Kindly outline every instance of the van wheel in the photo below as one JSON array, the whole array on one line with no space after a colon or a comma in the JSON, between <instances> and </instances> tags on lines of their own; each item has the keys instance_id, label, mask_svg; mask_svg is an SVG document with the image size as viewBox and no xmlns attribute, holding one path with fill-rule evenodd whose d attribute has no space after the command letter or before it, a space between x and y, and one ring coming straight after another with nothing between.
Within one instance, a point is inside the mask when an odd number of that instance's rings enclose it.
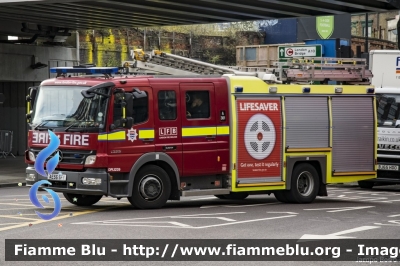
<instances>
[{"instance_id":1,"label":"van wheel","mask_svg":"<svg viewBox=\"0 0 400 266\"><path fill-rule=\"evenodd\" d=\"M80 206L90 206L98 202L102 197L102 195L85 195L77 194L63 193L64 197L68 200L67 201L75 205Z\"/></svg>"},{"instance_id":2,"label":"van wheel","mask_svg":"<svg viewBox=\"0 0 400 266\"><path fill-rule=\"evenodd\" d=\"M287 192L289 191L275 191L274 194L275 198L279 201L283 203L289 203L289 201L287 197Z\"/></svg>"},{"instance_id":3,"label":"van wheel","mask_svg":"<svg viewBox=\"0 0 400 266\"><path fill-rule=\"evenodd\" d=\"M142 209L155 209L163 207L166 203L170 196L171 190L171 182L168 175L165 170L158 166L154 165L148 165L139 170L135 178L131 197L128 197L129 202L135 207Z\"/></svg>"},{"instance_id":4,"label":"van wheel","mask_svg":"<svg viewBox=\"0 0 400 266\"><path fill-rule=\"evenodd\" d=\"M292 203L311 203L316 197L318 193L319 187L320 182L318 174L315 168L311 165L307 163L303 163L297 165L294 169L291 179L291 187L290 191L286 195L288 200Z\"/></svg>"},{"instance_id":5,"label":"van wheel","mask_svg":"<svg viewBox=\"0 0 400 266\"><path fill-rule=\"evenodd\" d=\"M358 184L360 188L369 189L373 188L374 184L374 182L360 181L358 181Z\"/></svg>"}]
</instances>

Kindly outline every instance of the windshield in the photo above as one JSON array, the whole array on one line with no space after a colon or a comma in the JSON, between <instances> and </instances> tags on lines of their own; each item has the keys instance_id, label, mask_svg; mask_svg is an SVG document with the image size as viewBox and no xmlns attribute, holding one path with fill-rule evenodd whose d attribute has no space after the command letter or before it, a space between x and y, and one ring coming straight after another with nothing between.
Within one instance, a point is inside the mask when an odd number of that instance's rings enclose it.
<instances>
[{"instance_id":1,"label":"windshield","mask_svg":"<svg viewBox=\"0 0 400 266\"><path fill-rule=\"evenodd\" d=\"M377 110L378 126L383 127L395 127L400 128L400 95L392 94L377 94Z\"/></svg>"},{"instance_id":2,"label":"windshield","mask_svg":"<svg viewBox=\"0 0 400 266\"><path fill-rule=\"evenodd\" d=\"M88 89L88 87L71 86L42 86L39 90L32 115L32 126L40 128L54 128L65 127L76 128L74 127L85 128L100 129L104 127L105 121L106 106L107 102L107 97L97 94L92 98L84 98L81 93L82 90ZM102 88L95 91L105 94L108 94L108 88Z\"/></svg>"}]
</instances>

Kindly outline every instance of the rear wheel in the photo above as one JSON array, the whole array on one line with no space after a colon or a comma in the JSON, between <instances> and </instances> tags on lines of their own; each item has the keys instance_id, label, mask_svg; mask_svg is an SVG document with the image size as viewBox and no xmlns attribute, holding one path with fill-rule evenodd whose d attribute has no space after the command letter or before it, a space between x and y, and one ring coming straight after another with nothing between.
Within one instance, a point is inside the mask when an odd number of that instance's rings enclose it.
<instances>
[{"instance_id":1,"label":"rear wheel","mask_svg":"<svg viewBox=\"0 0 400 266\"><path fill-rule=\"evenodd\" d=\"M374 184L374 182L362 181L358 181L359 188L360 187L365 189L369 189L373 188Z\"/></svg>"},{"instance_id":2,"label":"rear wheel","mask_svg":"<svg viewBox=\"0 0 400 266\"><path fill-rule=\"evenodd\" d=\"M311 165L307 163L303 163L297 165L294 169L291 180L291 187L290 191L286 195L288 200L292 203L311 203L316 197L318 193L320 182L318 174L315 168Z\"/></svg>"},{"instance_id":3,"label":"rear wheel","mask_svg":"<svg viewBox=\"0 0 400 266\"><path fill-rule=\"evenodd\" d=\"M135 178L133 186L132 196L128 198L129 202L134 206L141 209L154 209L163 207L169 198L171 191L171 182L168 175L165 170L158 166L154 165L148 165L139 170Z\"/></svg>"},{"instance_id":4,"label":"rear wheel","mask_svg":"<svg viewBox=\"0 0 400 266\"><path fill-rule=\"evenodd\" d=\"M278 191L274 192L274 195L277 200L283 203L288 203L289 201L287 197L287 192L289 191Z\"/></svg>"},{"instance_id":5,"label":"rear wheel","mask_svg":"<svg viewBox=\"0 0 400 266\"><path fill-rule=\"evenodd\" d=\"M102 195L85 195L77 194L63 193L64 197L71 203L78 206L90 206L98 202L102 197Z\"/></svg>"}]
</instances>

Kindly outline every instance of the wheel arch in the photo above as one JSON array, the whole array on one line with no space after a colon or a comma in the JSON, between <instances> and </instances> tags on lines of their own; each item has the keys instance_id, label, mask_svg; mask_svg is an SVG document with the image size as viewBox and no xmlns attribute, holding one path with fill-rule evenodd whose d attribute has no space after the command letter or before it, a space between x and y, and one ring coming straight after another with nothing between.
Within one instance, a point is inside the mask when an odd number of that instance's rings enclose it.
<instances>
[{"instance_id":1,"label":"wheel arch","mask_svg":"<svg viewBox=\"0 0 400 266\"><path fill-rule=\"evenodd\" d=\"M180 190L179 192L180 184L180 177L179 173L178 168L172 158L168 154L162 153L153 152L151 153L147 153L141 156L135 163L132 167L129 174L128 195L130 198L132 195L132 191L133 185L137 172L143 167L147 165L152 165L150 164L156 165L160 167L166 171L171 181L171 189L170 200L180 200Z\"/></svg>"},{"instance_id":2,"label":"wheel arch","mask_svg":"<svg viewBox=\"0 0 400 266\"><path fill-rule=\"evenodd\" d=\"M287 190L291 190L291 184L292 174L295 167L299 164L303 163L307 163L313 166L317 172L319 176L320 181L320 185L326 185L326 177L327 161L327 157L324 155L317 155L315 156L287 156L286 163L286 182L285 180Z\"/></svg>"}]
</instances>

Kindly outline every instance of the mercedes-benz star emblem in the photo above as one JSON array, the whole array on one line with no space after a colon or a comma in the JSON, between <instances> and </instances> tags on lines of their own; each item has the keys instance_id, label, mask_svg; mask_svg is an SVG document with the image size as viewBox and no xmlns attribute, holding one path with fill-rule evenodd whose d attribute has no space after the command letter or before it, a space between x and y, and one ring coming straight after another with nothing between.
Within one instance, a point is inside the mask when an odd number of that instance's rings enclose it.
<instances>
[{"instance_id":1,"label":"mercedes-benz star emblem","mask_svg":"<svg viewBox=\"0 0 400 266\"><path fill-rule=\"evenodd\" d=\"M58 151L59 155L59 162L61 162L63 158L63 153L58 149L50 155L48 159L50 159L54 157L57 153Z\"/></svg>"}]
</instances>

